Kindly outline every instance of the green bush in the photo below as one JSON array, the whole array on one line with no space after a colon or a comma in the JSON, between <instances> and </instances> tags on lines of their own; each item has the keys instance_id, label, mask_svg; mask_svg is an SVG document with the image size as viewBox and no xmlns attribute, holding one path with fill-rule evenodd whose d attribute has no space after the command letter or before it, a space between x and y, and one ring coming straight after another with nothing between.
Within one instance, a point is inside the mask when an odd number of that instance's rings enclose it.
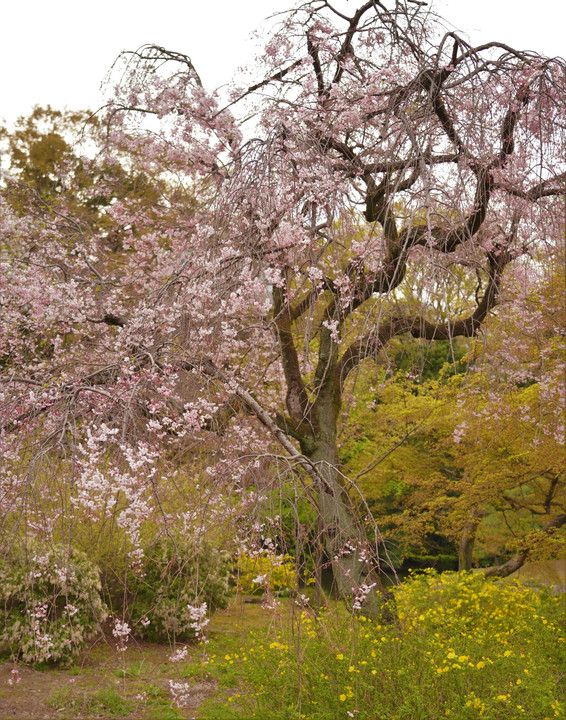
<instances>
[{"instance_id":1,"label":"green bush","mask_svg":"<svg viewBox=\"0 0 566 720\"><path fill-rule=\"evenodd\" d=\"M199 607L206 602L208 613L227 606L230 593L231 560L229 554L216 548L205 542L198 547L181 538L174 542L169 538L160 538L147 552L141 572L130 574L128 585L129 600L128 612L134 632L137 636L156 641L174 639L188 639L195 636L194 619L189 607Z\"/></svg>"},{"instance_id":2,"label":"green bush","mask_svg":"<svg viewBox=\"0 0 566 720\"><path fill-rule=\"evenodd\" d=\"M48 549L37 546L20 547L13 550L9 556L0 561L0 645L8 646L13 657L28 663L48 661L69 664L90 637L98 631L100 624L107 616L107 610L100 596L101 585L98 570L81 551L56 545Z\"/></svg>"},{"instance_id":3,"label":"green bush","mask_svg":"<svg viewBox=\"0 0 566 720\"><path fill-rule=\"evenodd\" d=\"M267 586L272 592L297 591L297 574L294 557L285 555L275 557L263 555L256 557L250 557L242 553L238 560L238 588L246 594L262 594Z\"/></svg>"}]
</instances>

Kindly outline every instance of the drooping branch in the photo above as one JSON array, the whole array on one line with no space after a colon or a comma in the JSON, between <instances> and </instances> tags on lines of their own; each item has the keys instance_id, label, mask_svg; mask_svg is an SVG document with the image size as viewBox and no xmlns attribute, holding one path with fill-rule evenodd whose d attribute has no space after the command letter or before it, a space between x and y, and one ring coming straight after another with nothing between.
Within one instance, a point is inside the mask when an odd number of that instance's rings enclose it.
<instances>
[{"instance_id":1,"label":"drooping branch","mask_svg":"<svg viewBox=\"0 0 566 720\"><path fill-rule=\"evenodd\" d=\"M187 68L189 72L195 80L199 87L203 87L202 81L194 66L189 56L181 52L169 50L161 46L152 44L147 44L135 51L122 52L119 57L129 56L138 58L141 60L148 60L154 63L160 63L169 61L183 65Z\"/></svg>"},{"instance_id":2,"label":"drooping branch","mask_svg":"<svg viewBox=\"0 0 566 720\"><path fill-rule=\"evenodd\" d=\"M277 422L248 391L233 380L228 377L209 359L201 363L185 360L178 363L179 367L188 371L196 370L207 376L218 380L224 385L233 389L233 397L238 399L250 413L254 415L279 443L296 463L309 474L319 487L331 493L333 489L328 486L328 481L318 470L315 464L308 458L299 452L289 439L287 432L282 429Z\"/></svg>"},{"instance_id":3,"label":"drooping branch","mask_svg":"<svg viewBox=\"0 0 566 720\"><path fill-rule=\"evenodd\" d=\"M456 163L461 156L457 153L448 153L436 155L424 151L421 156L404 158L397 157L387 161L368 163L362 166L364 175L390 173L397 171L401 171L416 167L423 163L428 166L433 166L441 164L445 164ZM344 169L344 166L338 165L336 169Z\"/></svg>"},{"instance_id":4,"label":"drooping branch","mask_svg":"<svg viewBox=\"0 0 566 720\"><path fill-rule=\"evenodd\" d=\"M472 337L477 334L489 311L497 305L500 286L504 268L512 258L506 250L497 250L488 255L490 274L487 287L481 300L473 312L464 318L443 323L435 323L428 321L423 317L405 318L406 331L415 338L431 340L449 340L455 337Z\"/></svg>"},{"instance_id":5,"label":"drooping branch","mask_svg":"<svg viewBox=\"0 0 566 720\"><path fill-rule=\"evenodd\" d=\"M429 244L432 238L434 240L433 249L445 253L454 252L459 245L469 240L478 232L486 217L491 193L492 180L489 168L483 168L478 171L473 209L466 217L461 225L449 228L439 225L429 228L428 224L421 224L404 228L400 233L400 243L405 247Z\"/></svg>"},{"instance_id":6,"label":"drooping branch","mask_svg":"<svg viewBox=\"0 0 566 720\"><path fill-rule=\"evenodd\" d=\"M367 334L351 343L342 355L336 369L336 374L342 388L346 380L351 371L361 363L366 358L378 355L381 351L390 341L394 337L404 331L404 324L393 319L385 323L381 323L378 329Z\"/></svg>"}]
</instances>

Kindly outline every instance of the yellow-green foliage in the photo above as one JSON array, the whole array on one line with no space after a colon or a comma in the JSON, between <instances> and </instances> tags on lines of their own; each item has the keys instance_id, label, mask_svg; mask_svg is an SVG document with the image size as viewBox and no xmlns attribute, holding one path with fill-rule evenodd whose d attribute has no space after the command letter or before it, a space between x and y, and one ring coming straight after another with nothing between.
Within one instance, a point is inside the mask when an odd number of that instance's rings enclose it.
<instances>
[{"instance_id":1,"label":"yellow-green foliage","mask_svg":"<svg viewBox=\"0 0 566 720\"><path fill-rule=\"evenodd\" d=\"M286 555L275 556L269 555L263 555L256 557L250 557L242 553L238 560L238 586L243 593L250 594L262 594L267 586L272 592L293 591L297 589L297 574L294 556Z\"/></svg>"},{"instance_id":2,"label":"yellow-green foliage","mask_svg":"<svg viewBox=\"0 0 566 720\"><path fill-rule=\"evenodd\" d=\"M202 672L211 672L227 687L240 687L220 704L206 709L206 718L256 718L316 720L353 717L359 720L476 720L552 720L566 717L565 693L566 641L562 598L513 583L487 580L482 574L432 573L411 577L395 593L400 622L395 625L383 625L363 616L348 617L341 606L317 617L307 609L298 612L294 621L255 635L226 652L226 642L218 649L211 645L211 659Z\"/></svg>"}]
</instances>

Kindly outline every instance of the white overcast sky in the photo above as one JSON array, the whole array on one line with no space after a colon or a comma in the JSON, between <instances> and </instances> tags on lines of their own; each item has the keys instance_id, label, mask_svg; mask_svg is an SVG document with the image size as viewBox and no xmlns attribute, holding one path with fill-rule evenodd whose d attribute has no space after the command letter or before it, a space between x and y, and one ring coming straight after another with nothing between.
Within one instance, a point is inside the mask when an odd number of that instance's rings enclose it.
<instances>
[{"instance_id":1,"label":"white overcast sky","mask_svg":"<svg viewBox=\"0 0 566 720\"><path fill-rule=\"evenodd\" d=\"M101 102L99 86L115 57L124 49L135 49L146 43L154 43L189 54L207 87L217 86L230 80L238 66L244 64L252 46L248 39L253 30L267 26L261 22L270 14L287 9L295 4L295 0L100 0L92 3L76 0L0 0L0 117L11 123L17 116L28 113L35 104L74 109L97 108ZM497 39L521 49L533 49L548 55L566 57L566 4L559 0L436 0L433 4L443 17L469 36L474 44ZM356 9L364 0L336 0L336 4L347 12Z\"/></svg>"}]
</instances>

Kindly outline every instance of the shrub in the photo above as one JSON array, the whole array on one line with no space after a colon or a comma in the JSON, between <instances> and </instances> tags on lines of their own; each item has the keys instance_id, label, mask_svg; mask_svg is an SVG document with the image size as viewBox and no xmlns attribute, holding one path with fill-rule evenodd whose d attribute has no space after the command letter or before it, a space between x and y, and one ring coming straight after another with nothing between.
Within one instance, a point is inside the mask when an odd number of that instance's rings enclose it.
<instances>
[{"instance_id":1,"label":"shrub","mask_svg":"<svg viewBox=\"0 0 566 720\"><path fill-rule=\"evenodd\" d=\"M247 594L261 594L268 588L273 592L297 591L297 576L295 560L291 555L282 555L278 556L264 555L253 557L241 554L238 561L238 586L241 591Z\"/></svg>"},{"instance_id":2,"label":"shrub","mask_svg":"<svg viewBox=\"0 0 566 720\"><path fill-rule=\"evenodd\" d=\"M216 548L205 542L197 546L181 538L174 541L169 538L161 538L147 551L142 570L138 573L131 572L129 583L129 601L128 611L135 634L152 640L187 639L195 636L195 617L191 613L191 607L199 607L206 602L208 612L227 607L230 594L231 563L229 554Z\"/></svg>"},{"instance_id":3,"label":"shrub","mask_svg":"<svg viewBox=\"0 0 566 720\"><path fill-rule=\"evenodd\" d=\"M69 664L91 636L98 631L100 623L107 617L107 610L100 596L101 585L98 570L81 551L56 545L48 549L32 546L16 548L7 558L0 560L0 644L8 645L13 657L28 663L49 661Z\"/></svg>"}]
</instances>

